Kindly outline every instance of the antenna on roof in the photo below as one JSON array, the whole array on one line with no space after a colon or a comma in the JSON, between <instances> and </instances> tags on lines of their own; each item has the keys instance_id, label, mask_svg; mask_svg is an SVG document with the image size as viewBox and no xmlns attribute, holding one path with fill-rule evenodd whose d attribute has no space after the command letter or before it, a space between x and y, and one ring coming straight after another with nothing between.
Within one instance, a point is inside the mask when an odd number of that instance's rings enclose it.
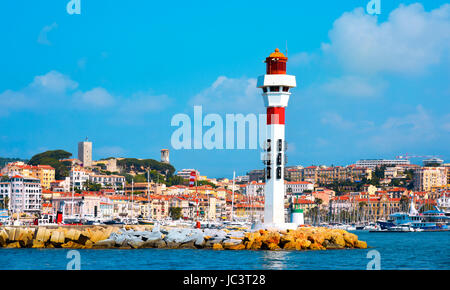
<instances>
[{"instance_id":1,"label":"antenna on roof","mask_svg":"<svg viewBox=\"0 0 450 290\"><path fill-rule=\"evenodd\" d=\"M286 39L286 57L288 57L288 42Z\"/></svg>"}]
</instances>

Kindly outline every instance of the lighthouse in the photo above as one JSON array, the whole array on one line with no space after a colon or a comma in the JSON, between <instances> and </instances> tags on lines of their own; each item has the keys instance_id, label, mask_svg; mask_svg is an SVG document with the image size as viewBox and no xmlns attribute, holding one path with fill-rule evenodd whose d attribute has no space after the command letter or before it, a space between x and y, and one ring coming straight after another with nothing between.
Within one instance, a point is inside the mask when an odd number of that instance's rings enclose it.
<instances>
[{"instance_id":1,"label":"lighthouse","mask_svg":"<svg viewBox=\"0 0 450 290\"><path fill-rule=\"evenodd\" d=\"M288 105L289 98L291 94L290 89L296 87L296 80L295 76L286 74L286 66L288 58L277 49L265 59L266 67L266 74L258 77L257 87L262 89L262 94L267 112L266 132L267 138L264 148L264 163L266 167L265 174L266 174L265 195L264 224L278 228L282 228L289 227L285 221L284 206L285 185L284 182L284 170L286 162L285 121L285 110Z\"/></svg>"}]
</instances>

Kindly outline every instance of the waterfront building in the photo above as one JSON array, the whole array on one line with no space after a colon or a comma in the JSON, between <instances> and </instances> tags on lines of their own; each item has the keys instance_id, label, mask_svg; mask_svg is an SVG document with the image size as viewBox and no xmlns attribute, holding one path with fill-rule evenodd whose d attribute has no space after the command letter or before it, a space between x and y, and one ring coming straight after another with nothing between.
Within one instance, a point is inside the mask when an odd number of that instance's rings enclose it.
<instances>
[{"instance_id":1,"label":"waterfront building","mask_svg":"<svg viewBox=\"0 0 450 290\"><path fill-rule=\"evenodd\" d=\"M83 166L84 167L88 167L92 165L92 142L87 141L87 137L86 140L78 143L78 159L82 162Z\"/></svg>"},{"instance_id":2,"label":"waterfront building","mask_svg":"<svg viewBox=\"0 0 450 290\"><path fill-rule=\"evenodd\" d=\"M0 193L2 196L3 202L5 197L8 197L9 201L8 207L11 212L20 214L23 213L32 215L36 215L40 213L42 209L42 187L39 179L32 177L27 177L16 175L8 178L3 178L0 184Z\"/></svg>"}]
</instances>

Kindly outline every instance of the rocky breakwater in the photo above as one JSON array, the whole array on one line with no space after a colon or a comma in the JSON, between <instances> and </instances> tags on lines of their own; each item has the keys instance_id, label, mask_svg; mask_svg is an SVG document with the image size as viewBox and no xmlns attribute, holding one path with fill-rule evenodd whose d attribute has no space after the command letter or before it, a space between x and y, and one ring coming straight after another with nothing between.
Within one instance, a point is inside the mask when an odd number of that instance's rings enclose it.
<instances>
[{"instance_id":1,"label":"rocky breakwater","mask_svg":"<svg viewBox=\"0 0 450 290\"><path fill-rule=\"evenodd\" d=\"M0 246L8 248L57 248L94 249L117 248L127 249L150 248L236 250L316 250L358 248L363 249L367 248L367 243L359 241L357 236L344 230L332 229L317 227L301 227L295 230L278 231L266 230L250 231L201 229L175 228L165 228L157 226L127 226L123 227L103 226L72 228L60 227L51 229L43 227L31 228L0 228Z\"/></svg>"}]
</instances>

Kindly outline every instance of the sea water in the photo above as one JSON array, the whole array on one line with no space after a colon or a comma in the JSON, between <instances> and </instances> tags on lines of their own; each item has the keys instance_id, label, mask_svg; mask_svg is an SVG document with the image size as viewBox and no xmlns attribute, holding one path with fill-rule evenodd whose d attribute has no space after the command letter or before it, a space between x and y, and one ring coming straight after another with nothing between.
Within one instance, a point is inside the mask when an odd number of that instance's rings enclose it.
<instances>
[{"instance_id":1,"label":"sea water","mask_svg":"<svg viewBox=\"0 0 450 290\"><path fill-rule=\"evenodd\" d=\"M170 269L193 270L266 270L270 269L283 270L322 269L355 269L365 270L374 258L373 252L368 255L369 251L377 251L379 259L378 264L380 269L450 269L450 232L375 233L355 231L360 240L367 241L369 249L354 249L315 251L224 251L181 249L154 249L120 250L116 249L100 250L77 250L79 254L79 269L154 269L163 270ZM0 249L0 269L52 269L65 270L74 257L66 254L71 250L66 249Z\"/></svg>"}]
</instances>

